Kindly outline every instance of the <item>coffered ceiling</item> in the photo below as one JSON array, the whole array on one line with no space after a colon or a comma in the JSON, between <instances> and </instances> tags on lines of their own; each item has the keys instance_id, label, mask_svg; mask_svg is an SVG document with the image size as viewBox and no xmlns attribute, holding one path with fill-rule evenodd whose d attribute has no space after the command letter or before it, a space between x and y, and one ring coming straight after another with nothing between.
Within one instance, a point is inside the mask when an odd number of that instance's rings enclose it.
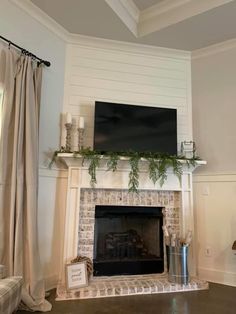
<instances>
[{"instance_id":1,"label":"coffered ceiling","mask_svg":"<svg viewBox=\"0 0 236 314\"><path fill-rule=\"evenodd\" d=\"M133 0L134 4L135 3L139 10L143 10L156 4L162 2L160 1L165 1L163 0Z\"/></svg>"},{"instance_id":2,"label":"coffered ceiling","mask_svg":"<svg viewBox=\"0 0 236 314\"><path fill-rule=\"evenodd\" d=\"M59 24L67 31L73 34L77 34L109 39L150 45L192 51L236 37L236 0L30 0L24 0L29 2L38 10L42 11Z\"/></svg>"}]
</instances>

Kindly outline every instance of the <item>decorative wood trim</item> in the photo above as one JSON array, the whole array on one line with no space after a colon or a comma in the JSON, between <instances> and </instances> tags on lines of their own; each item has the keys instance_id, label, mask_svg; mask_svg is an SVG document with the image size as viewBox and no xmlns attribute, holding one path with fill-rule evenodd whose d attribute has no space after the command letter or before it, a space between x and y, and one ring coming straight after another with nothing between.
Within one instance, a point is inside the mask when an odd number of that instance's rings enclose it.
<instances>
[{"instance_id":1,"label":"decorative wood trim","mask_svg":"<svg viewBox=\"0 0 236 314\"><path fill-rule=\"evenodd\" d=\"M147 9L141 12L139 24L138 29L138 35L143 36L159 30L187 19L191 17L199 14L205 12L214 8L233 1L234 0L207 0L209 1L201 0L176 0L174 1L170 0L166 0Z\"/></svg>"},{"instance_id":2,"label":"decorative wood trim","mask_svg":"<svg viewBox=\"0 0 236 314\"><path fill-rule=\"evenodd\" d=\"M136 22L138 22L139 21L140 11L138 7L136 5L133 0L119 0L122 2L123 6L125 6L130 13L132 15Z\"/></svg>"},{"instance_id":3,"label":"decorative wood trim","mask_svg":"<svg viewBox=\"0 0 236 314\"><path fill-rule=\"evenodd\" d=\"M45 177L54 178L58 178L67 179L68 177L68 169L52 169L41 167L39 167L39 177Z\"/></svg>"},{"instance_id":4,"label":"decorative wood trim","mask_svg":"<svg viewBox=\"0 0 236 314\"><path fill-rule=\"evenodd\" d=\"M217 182L236 182L236 173L210 173L208 174L194 174L193 177L193 183L210 182L216 183Z\"/></svg>"},{"instance_id":5,"label":"decorative wood trim","mask_svg":"<svg viewBox=\"0 0 236 314\"><path fill-rule=\"evenodd\" d=\"M191 62L190 62L186 65L187 69L187 73L186 88L187 93L186 98L187 104L186 102L187 110L188 129L188 138L184 139L187 141L191 141L193 138L193 125L192 106L192 77Z\"/></svg>"},{"instance_id":6,"label":"decorative wood trim","mask_svg":"<svg viewBox=\"0 0 236 314\"><path fill-rule=\"evenodd\" d=\"M149 7L141 12L140 19L141 22L152 19L158 15L164 14L171 11L172 10L181 6L186 5L190 1L192 0L174 0L176 1L170 0L166 0L159 3L152 5L154 6Z\"/></svg>"},{"instance_id":7,"label":"decorative wood trim","mask_svg":"<svg viewBox=\"0 0 236 314\"><path fill-rule=\"evenodd\" d=\"M211 282L223 284L232 286L236 286L236 273L232 272L224 271L213 269L198 267L198 274L200 279L203 279Z\"/></svg>"},{"instance_id":8,"label":"decorative wood trim","mask_svg":"<svg viewBox=\"0 0 236 314\"><path fill-rule=\"evenodd\" d=\"M192 52L192 60L195 60L206 57L216 54L224 52L236 48L236 39L231 39L217 44L211 45L207 47L196 50Z\"/></svg>"},{"instance_id":9,"label":"decorative wood trim","mask_svg":"<svg viewBox=\"0 0 236 314\"><path fill-rule=\"evenodd\" d=\"M69 44L77 44L83 46L97 49L98 48L102 49L120 51L126 53L130 53L140 55L144 55L158 57L171 58L179 60L191 60L191 52L183 50L172 49L168 48L152 46L148 45L131 43L113 40L104 39L95 37L81 35L75 34L70 34L68 40Z\"/></svg>"},{"instance_id":10,"label":"decorative wood trim","mask_svg":"<svg viewBox=\"0 0 236 314\"><path fill-rule=\"evenodd\" d=\"M137 36L137 32L140 12L132 0L131 1L125 0L105 0L106 2L118 16L122 21L135 36L136 38Z\"/></svg>"}]
</instances>

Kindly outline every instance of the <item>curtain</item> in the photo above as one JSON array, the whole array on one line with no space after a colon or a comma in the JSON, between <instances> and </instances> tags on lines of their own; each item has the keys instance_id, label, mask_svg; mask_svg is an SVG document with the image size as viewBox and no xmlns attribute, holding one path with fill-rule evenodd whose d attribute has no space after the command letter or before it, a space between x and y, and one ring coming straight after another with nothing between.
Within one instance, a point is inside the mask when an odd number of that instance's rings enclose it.
<instances>
[{"instance_id":1,"label":"curtain","mask_svg":"<svg viewBox=\"0 0 236 314\"><path fill-rule=\"evenodd\" d=\"M23 276L24 282L22 293L22 304L31 311L51 311L51 304L45 300L45 293L43 276L40 261L38 245L37 214L38 174L38 146L39 110L42 75L42 67L37 65L30 57L18 54L15 50L9 48L3 44L0 48L0 87L3 91L1 136L0 141L0 263L7 266L9 275Z\"/></svg>"}]
</instances>

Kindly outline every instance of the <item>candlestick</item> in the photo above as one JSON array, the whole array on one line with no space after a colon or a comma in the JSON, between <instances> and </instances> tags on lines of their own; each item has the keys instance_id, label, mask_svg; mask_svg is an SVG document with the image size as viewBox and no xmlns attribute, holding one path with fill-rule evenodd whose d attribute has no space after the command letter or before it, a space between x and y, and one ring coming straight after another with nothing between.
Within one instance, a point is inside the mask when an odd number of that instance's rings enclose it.
<instances>
[{"instance_id":1,"label":"candlestick","mask_svg":"<svg viewBox=\"0 0 236 314\"><path fill-rule=\"evenodd\" d=\"M84 117L80 117L79 120L79 127L80 129L84 129Z\"/></svg>"},{"instance_id":2,"label":"candlestick","mask_svg":"<svg viewBox=\"0 0 236 314\"><path fill-rule=\"evenodd\" d=\"M78 151L80 151L83 147L84 133L84 128L80 128L80 127L76 130L78 130Z\"/></svg>"},{"instance_id":3,"label":"candlestick","mask_svg":"<svg viewBox=\"0 0 236 314\"><path fill-rule=\"evenodd\" d=\"M72 123L65 123L66 131L66 151L70 152L71 150L71 135Z\"/></svg>"},{"instance_id":4,"label":"candlestick","mask_svg":"<svg viewBox=\"0 0 236 314\"><path fill-rule=\"evenodd\" d=\"M66 122L67 124L71 124L72 122L72 118L71 114L67 112L66 115Z\"/></svg>"}]
</instances>

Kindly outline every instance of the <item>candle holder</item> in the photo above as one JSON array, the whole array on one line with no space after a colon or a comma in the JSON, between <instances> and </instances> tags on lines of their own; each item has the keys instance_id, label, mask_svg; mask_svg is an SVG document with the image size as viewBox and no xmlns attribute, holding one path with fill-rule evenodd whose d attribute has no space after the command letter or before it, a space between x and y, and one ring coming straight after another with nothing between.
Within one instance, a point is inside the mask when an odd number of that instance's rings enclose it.
<instances>
[{"instance_id":1,"label":"candle holder","mask_svg":"<svg viewBox=\"0 0 236 314\"><path fill-rule=\"evenodd\" d=\"M71 150L71 137L72 123L65 123L66 131L66 151L70 152Z\"/></svg>"},{"instance_id":2,"label":"candle holder","mask_svg":"<svg viewBox=\"0 0 236 314\"><path fill-rule=\"evenodd\" d=\"M84 128L79 128L77 129L78 131L78 151L79 151L83 148L84 134Z\"/></svg>"},{"instance_id":3,"label":"candle holder","mask_svg":"<svg viewBox=\"0 0 236 314\"><path fill-rule=\"evenodd\" d=\"M181 143L181 155L182 155L187 158L192 159L190 158L195 158L196 150L196 146L194 141L184 141L182 142Z\"/></svg>"}]
</instances>

